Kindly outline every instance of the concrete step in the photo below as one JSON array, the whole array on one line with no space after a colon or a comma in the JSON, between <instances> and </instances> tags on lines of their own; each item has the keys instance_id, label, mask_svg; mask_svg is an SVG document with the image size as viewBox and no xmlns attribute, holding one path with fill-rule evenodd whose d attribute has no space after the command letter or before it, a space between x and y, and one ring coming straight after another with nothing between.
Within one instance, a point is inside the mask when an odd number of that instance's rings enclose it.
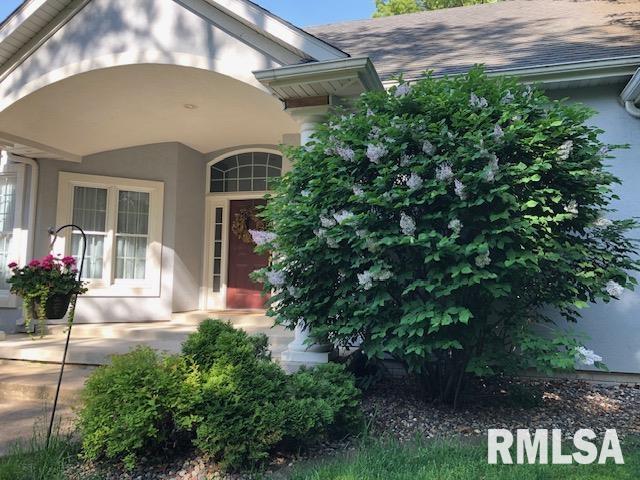
<instances>
[{"instance_id":1,"label":"concrete step","mask_svg":"<svg viewBox=\"0 0 640 480\"><path fill-rule=\"evenodd\" d=\"M67 357L67 363L75 365L101 365L109 363L111 355L128 353L140 345L146 345L157 350L172 354L179 353L184 339L186 335L167 336L159 339L143 340L116 338L107 338L83 337L75 338L72 334ZM50 363L60 363L63 355L65 342L64 336L49 336L35 340L27 335L8 335L6 340L0 343L0 359ZM270 348L275 359L292 339L292 336L269 336Z\"/></svg>"},{"instance_id":2,"label":"concrete step","mask_svg":"<svg viewBox=\"0 0 640 480\"><path fill-rule=\"evenodd\" d=\"M46 364L18 361L5 361L0 362L0 401L13 401L17 400L53 402L60 371L60 364ZM59 400L61 404L73 406L78 404L80 400L80 393L86 380L95 367L66 365L62 381Z\"/></svg>"},{"instance_id":3,"label":"concrete step","mask_svg":"<svg viewBox=\"0 0 640 480\"><path fill-rule=\"evenodd\" d=\"M142 341L165 340L172 340L182 343L189 335L197 330L198 324L184 324L169 322L161 322L157 323L122 323L100 324L77 324L72 327L72 338L96 338L138 340ZM262 334L269 336L290 336L291 332L280 326L270 327L250 325L240 326L234 325L251 335ZM49 325L48 330L48 336L66 336L67 325Z\"/></svg>"},{"instance_id":4,"label":"concrete step","mask_svg":"<svg viewBox=\"0 0 640 480\"><path fill-rule=\"evenodd\" d=\"M173 314L171 322L177 324L198 325L204 320L209 318L225 320L230 322L238 328L257 327L268 328L274 325L274 318L266 316L265 311L261 310L249 310L245 311L239 310L225 311L196 311Z\"/></svg>"}]
</instances>

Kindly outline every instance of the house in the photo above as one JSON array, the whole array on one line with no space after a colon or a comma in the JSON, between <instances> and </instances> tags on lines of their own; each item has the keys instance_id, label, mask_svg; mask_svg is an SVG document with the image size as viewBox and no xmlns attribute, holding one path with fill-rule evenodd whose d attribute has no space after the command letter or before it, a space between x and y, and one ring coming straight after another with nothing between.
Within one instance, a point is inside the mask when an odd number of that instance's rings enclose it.
<instances>
[{"instance_id":1,"label":"house","mask_svg":"<svg viewBox=\"0 0 640 480\"><path fill-rule=\"evenodd\" d=\"M632 146L618 155L611 168L626 182L618 189L620 215L627 217L640 214L638 157L640 152L640 3L633 1L579 0L521 0L301 29L246 0L26 0L0 27L0 143L3 150L0 179L2 238L0 245L0 278L7 276L6 263L46 254L50 249L49 227L72 223L81 226L88 236L85 272L90 292L80 300L76 321L83 323L168 321L178 312L262 309L264 300L248 274L266 263L238 233L233 224L248 220L273 181L292 167L278 146L304 144L333 104L366 91L391 86L397 73L411 81L429 68L437 75L462 73L475 63L485 63L490 73L519 75L524 82L540 82L551 96L585 102L599 111L593 121L605 129L604 141ZM640 295L627 292L619 302L588 308L583 329L594 339L590 346L604 357L612 372L640 374ZM0 329L12 333L21 322L20 305L0 279ZM284 357L293 362L320 361L328 355L319 347L304 351L305 332L300 330ZM78 255L81 244L80 231L68 230L53 246L55 252Z\"/></svg>"}]
</instances>

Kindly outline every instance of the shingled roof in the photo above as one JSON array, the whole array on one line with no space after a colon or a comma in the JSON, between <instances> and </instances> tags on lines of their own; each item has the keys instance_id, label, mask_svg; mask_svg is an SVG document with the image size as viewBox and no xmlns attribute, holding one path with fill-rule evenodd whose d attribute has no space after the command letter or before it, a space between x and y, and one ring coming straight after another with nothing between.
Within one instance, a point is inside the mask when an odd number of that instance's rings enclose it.
<instances>
[{"instance_id":1,"label":"shingled roof","mask_svg":"<svg viewBox=\"0 0 640 480\"><path fill-rule=\"evenodd\" d=\"M634 56L640 56L640 0L509 0L498 3L455 8L389 17L341 23L305 28L311 33L354 56L369 56L373 61L382 79L387 80L393 75L404 73L407 79L418 77L424 70L434 70L436 74L453 74L465 71L475 64L482 63L490 70L503 70Z\"/></svg>"}]
</instances>

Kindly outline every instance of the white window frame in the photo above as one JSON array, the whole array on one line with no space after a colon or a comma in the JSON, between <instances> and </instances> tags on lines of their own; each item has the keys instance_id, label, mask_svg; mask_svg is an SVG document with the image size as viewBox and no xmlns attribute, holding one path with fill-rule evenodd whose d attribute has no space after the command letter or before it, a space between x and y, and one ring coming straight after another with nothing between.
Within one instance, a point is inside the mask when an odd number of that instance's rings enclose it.
<instances>
[{"instance_id":1,"label":"white window frame","mask_svg":"<svg viewBox=\"0 0 640 480\"><path fill-rule=\"evenodd\" d=\"M74 187L102 188L107 190L106 230L102 278L89 280L87 296L92 297L156 297L160 295L161 281L162 239L164 188L163 182L114 177L80 174L60 171L58 188L57 225L65 225L72 222L73 214ZM115 251L117 224L118 192L122 190L149 193L149 209L148 240L145 273L145 279L115 279ZM67 229L54 246L54 254L71 255L71 232Z\"/></svg>"},{"instance_id":2,"label":"white window frame","mask_svg":"<svg viewBox=\"0 0 640 480\"><path fill-rule=\"evenodd\" d=\"M25 165L12 163L7 163L0 168L0 176L12 175L16 175L16 196L14 216L14 224L12 248L8 258L9 262L14 261L20 265L26 264L28 231L23 226L24 200L25 178ZM17 308L19 299L8 290L0 290L0 308Z\"/></svg>"}]
</instances>

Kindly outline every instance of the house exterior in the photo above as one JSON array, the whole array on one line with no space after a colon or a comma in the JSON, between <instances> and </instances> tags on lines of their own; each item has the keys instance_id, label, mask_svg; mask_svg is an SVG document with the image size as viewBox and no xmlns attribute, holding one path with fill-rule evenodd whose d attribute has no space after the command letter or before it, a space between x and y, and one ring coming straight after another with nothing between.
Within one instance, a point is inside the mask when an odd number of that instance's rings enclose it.
<instances>
[{"instance_id":1,"label":"house exterior","mask_svg":"<svg viewBox=\"0 0 640 480\"><path fill-rule=\"evenodd\" d=\"M593 121L605 130L604 141L631 147L619 154L610 168L625 182L617 191L619 215L626 217L640 214L638 157L640 153L640 4L636 2L524 0L301 29L246 0L27 0L0 27L0 210L2 221L0 276L5 277L9 260L24 261L51 251L49 227L74 223L88 234L85 276L90 292L80 299L76 321L82 323L169 321L174 313L201 310L255 310L264 307L260 289L247 275L267 262L238 234L235 223L251 221L272 181L293 167L281 151L281 145L304 145L332 106L368 90L388 88L400 72L410 81L429 68L437 75L462 73L475 63L484 63L490 73L519 75L525 82L541 82L551 96L585 102L599 111ZM583 328L593 339L588 345L601 355L614 373L640 373L640 295L626 291L620 301L587 309ZM11 333L21 326L21 307L0 279L0 329ZM324 360L328 354L321 346L307 349L301 329L284 358L299 362ZM81 245L80 232L69 228L52 247L56 253L79 255Z\"/></svg>"}]
</instances>

